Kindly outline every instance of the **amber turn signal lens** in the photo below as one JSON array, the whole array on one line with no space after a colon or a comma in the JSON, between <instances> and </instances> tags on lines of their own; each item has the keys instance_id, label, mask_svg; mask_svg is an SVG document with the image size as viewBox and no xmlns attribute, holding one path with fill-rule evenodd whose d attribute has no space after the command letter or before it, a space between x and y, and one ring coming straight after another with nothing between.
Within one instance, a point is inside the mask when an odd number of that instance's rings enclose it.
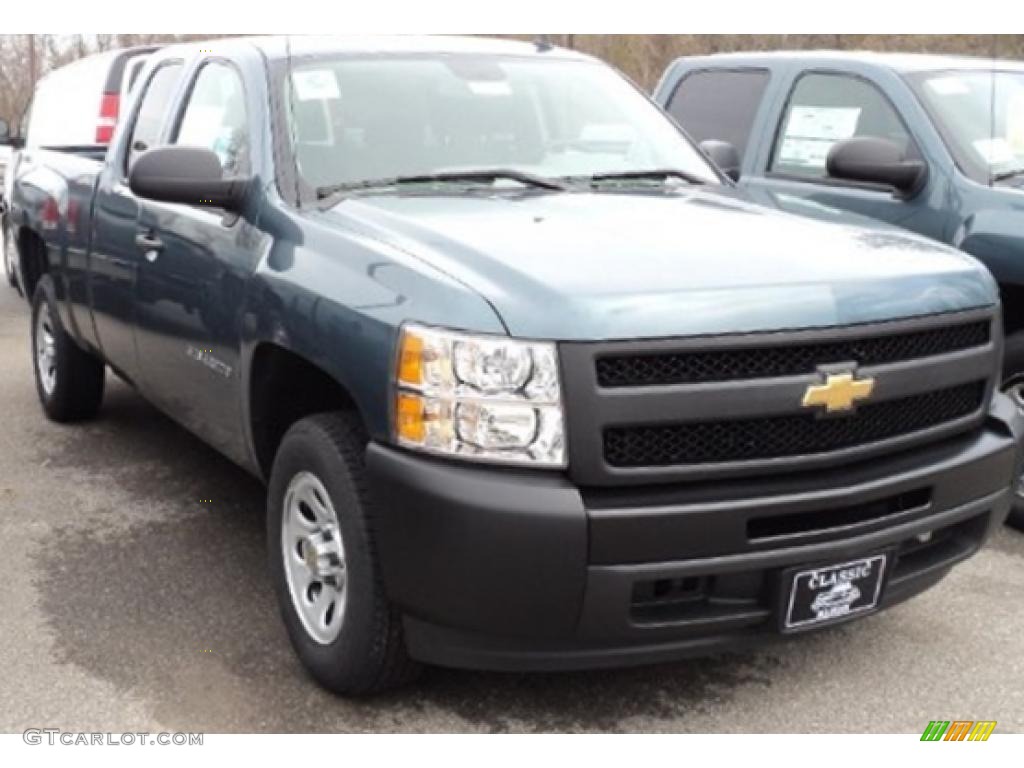
<instances>
[{"instance_id":1,"label":"amber turn signal lens","mask_svg":"<svg viewBox=\"0 0 1024 768\"><path fill-rule=\"evenodd\" d=\"M406 330L402 335L401 342L398 377L401 384L417 386L421 384L423 379L423 368L424 342L422 337Z\"/></svg>"},{"instance_id":2,"label":"amber turn signal lens","mask_svg":"<svg viewBox=\"0 0 1024 768\"><path fill-rule=\"evenodd\" d=\"M424 404L422 399L419 395L400 393L397 398L396 421L396 430L399 437L413 443L420 444L424 442L426 434L424 410Z\"/></svg>"}]
</instances>

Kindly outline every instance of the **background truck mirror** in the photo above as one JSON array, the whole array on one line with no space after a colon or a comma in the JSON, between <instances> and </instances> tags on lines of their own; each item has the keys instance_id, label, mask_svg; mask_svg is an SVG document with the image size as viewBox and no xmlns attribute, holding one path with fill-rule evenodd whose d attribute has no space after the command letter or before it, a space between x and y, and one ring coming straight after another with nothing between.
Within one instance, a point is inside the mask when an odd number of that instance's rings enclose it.
<instances>
[{"instance_id":1,"label":"background truck mirror","mask_svg":"<svg viewBox=\"0 0 1024 768\"><path fill-rule=\"evenodd\" d=\"M734 145L725 141L709 139L699 143L700 148L717 167L727 176L734 181L738 181L741 173L741 160L738 151Z\"/></svg>"},{"instance_id":2,"label":"background truck mirror","mask_svg":"<svg viewBox=\"0 0 1024 768\"><path fill-rule=\"evenodd\" d=\"M827 172L832 178L888 185L908 197L920 190L927 176L927 166L922 160L908 159L904 149L894 142L879 137L855 137L835 144L830 150L827 159Z\"/></svg>"}]
</instances>

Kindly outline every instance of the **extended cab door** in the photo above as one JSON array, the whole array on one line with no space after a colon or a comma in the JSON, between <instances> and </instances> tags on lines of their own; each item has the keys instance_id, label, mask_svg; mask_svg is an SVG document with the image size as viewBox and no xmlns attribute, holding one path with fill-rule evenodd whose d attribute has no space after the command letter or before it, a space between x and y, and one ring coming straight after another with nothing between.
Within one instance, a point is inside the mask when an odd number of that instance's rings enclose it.
<instances>
[{"instance_id":1,"label":"extended cab door","mask_svg":"<svg viewBox=\"0 0 1024 768\"><path fill-rule=\"evenodd\" d=\"M137 338L143 387L149 397L180 422L231 457L246 458L242 431L240 357L242 310L245 288L259 257L261 234L242 217L211 207L163 203L146 200L140 202L136 233L141 259L136 290ZM165 134L169 143L205 147L219 155L226 177L250 175L250 129L243 78L233 64L213 59L200 65L189 83L184 100L172 117L171 130Z\"/></svg>"},{"instance_id":2,"label":"extended cab door","mask_svg":"<svg viewBox=\"0 0 1024 768\"><path fill-rule=\"evenodd\" d=\"M134 334L135 312L135 288L139 264L142 254L136 242L139 202L127 187L127 171L134 159L157 141L168 107L177 87L182 69L181 61L171 61L156 68L148 78L130 128L125 153L110 156L98 183L94 203L94 236L88 263L88 289L98 341L108 362L135 381L139 375Z\"/></svg>"},{"instance_id":3,"label":"extended cab door","mask_svg":"<svg viewBox=\"0 0 1024 768\"><path fill-rule=\"evenodd\" d=\"M861 74L831 70L799 69L790 75L785 99L779 102L770 119L759 128L769 139L744 182L756 199L786 210L798 210L791 202L794 197L879 220L937 239L942 239L946 227L947 215L945 211L946 181L940 173L934 172L936 162L922 154L921 146L894 102L877 82ZM887 139L903 147L907 158L923 159L932 169L924 187L909 199L897 194L890 187L835 179L827 176L826 159L831 147L839 141L862 135Z\"/></svg>"}]
</instances>

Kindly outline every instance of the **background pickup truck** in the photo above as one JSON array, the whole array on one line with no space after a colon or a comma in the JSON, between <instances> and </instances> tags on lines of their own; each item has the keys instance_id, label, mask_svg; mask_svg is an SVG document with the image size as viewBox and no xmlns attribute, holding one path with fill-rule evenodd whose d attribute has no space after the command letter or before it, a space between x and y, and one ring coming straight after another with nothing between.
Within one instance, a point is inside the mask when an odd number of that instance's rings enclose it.
<instances>
[{"instance_id":1,"label":"background pickup truck","mask_svg":"<svg viewBox=\"0 0 1024 768\"><path fill-rule=\"evenodd\" d=\"M38 395L49 417L68 422L97 414L108 366L168 414L266 482L270 569L292 645L315 678L334 691L363 694L408 680L420 662L472 668L546 670L653 662L777 637L866 615L920 593L977 550L1008 512L1023 420L1011 399L997 392L1002 341L996 283L974 259L922 237L814 222L750 204L643 93L595 59L541 45L468 39L270 39L175 46L153 53L103 162L39 149L32 170L15 180L13 217L26 289L33 298L33 349Z\"/></svg>"},{"instance_id":2,"label":"background pickup truck","mask_svg":"<svg viewBox=\"0 0 1024 768\"><path fill-rule=\"evenodd\" d=\"M1000 284L1006 341L1003 387L1023 403L1024 371L1024 63L960 57L902 54L781 52L769 54L730 54L678 59L666 70L654 96L694 139L704 144L758 202L802 212L789 201L798 198L880 220L955 246L983 261ZM1024 527L1024 478L1018 483L1015 522Z\"/></svg>"}]
</instances>

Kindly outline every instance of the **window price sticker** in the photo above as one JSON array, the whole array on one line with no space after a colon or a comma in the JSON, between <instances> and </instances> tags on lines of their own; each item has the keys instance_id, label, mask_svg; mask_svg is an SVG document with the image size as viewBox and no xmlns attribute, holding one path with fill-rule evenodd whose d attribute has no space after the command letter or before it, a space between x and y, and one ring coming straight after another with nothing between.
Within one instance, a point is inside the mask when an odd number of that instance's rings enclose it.
<instances>
[{"instance_id":1,"label":"window price sticker","mask_svg":"<svg viewBox=\"0 0 1024 768\"><path fill-rule=\"evenodd\" d=\"M296 96L301 101L328 100L335 100L340 99L340 93L335 73L329 69L314 69L293 72L291 78Z\"/></svg>"}]
</instances>

